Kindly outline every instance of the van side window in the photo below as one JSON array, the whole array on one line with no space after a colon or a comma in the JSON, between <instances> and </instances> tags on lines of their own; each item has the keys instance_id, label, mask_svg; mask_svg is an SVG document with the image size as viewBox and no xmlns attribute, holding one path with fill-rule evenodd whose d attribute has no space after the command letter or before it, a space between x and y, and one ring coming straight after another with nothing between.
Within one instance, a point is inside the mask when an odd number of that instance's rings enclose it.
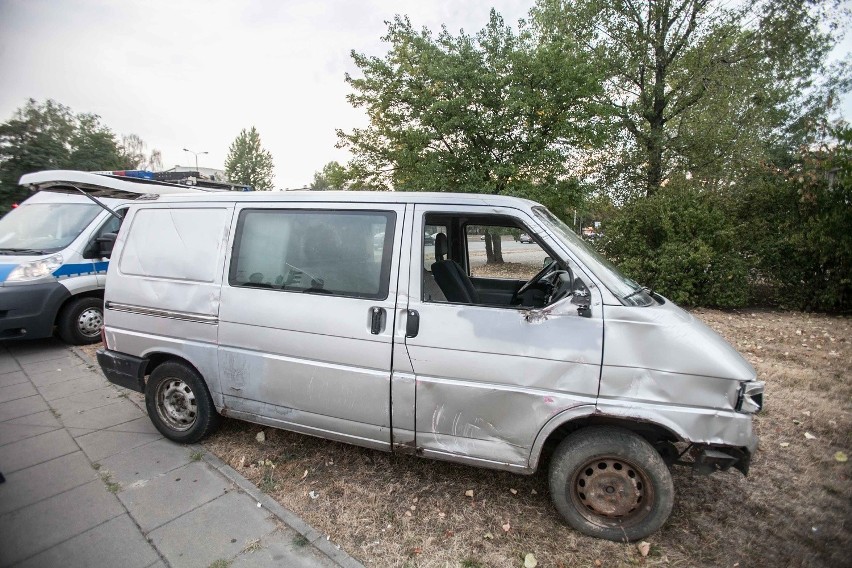
<instances>
[{"instance_id":1,"label":"van side window","mask_svg":"<svg viewBox=\"0 0 852 568\"><path fill-rule=\"evenodd\" d=\"M549 255L525 232L520 229L510 227L468 224L465 227L469 267L469 275L474 278L495 278L521 280L526 281L541 270L543 259Z\"/></svg>"},{"instance_id":2,"label":"van side window","mask_svg":"<svg viewBox=\"0 0 852 568\"><path fill-rule=\"evenodd\" d=\"M385 299L388 295L395 217L395 212L377 211L333 211L265 209L250 209L240 212L229 273L230 286L250 287L306 293L324 294L358 298Z\"/></svg>"}]
</instances>

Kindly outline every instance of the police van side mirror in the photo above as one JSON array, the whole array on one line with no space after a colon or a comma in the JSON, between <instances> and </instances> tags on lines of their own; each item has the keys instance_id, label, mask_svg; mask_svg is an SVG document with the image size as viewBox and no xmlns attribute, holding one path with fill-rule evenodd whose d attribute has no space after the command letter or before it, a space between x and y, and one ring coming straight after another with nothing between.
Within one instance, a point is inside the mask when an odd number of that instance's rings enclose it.
<instances>
[{"instance_id":1,"label":"police van side mirror","mask_svg":"<svg viewBox=\"0 0 852 568\"><path fill-rule=\"evenodd\" d=\"M117 238L117 233L105 233L95 239L98 256L102 258L108 258L111 256L113 248Z\"/></svg>"}]
</instances>

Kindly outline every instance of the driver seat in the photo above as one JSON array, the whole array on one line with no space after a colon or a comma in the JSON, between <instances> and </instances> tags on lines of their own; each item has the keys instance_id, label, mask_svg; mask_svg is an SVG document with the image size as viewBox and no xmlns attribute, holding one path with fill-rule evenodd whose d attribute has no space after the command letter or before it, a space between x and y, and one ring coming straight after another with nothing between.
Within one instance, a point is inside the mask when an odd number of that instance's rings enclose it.
<instances>
[{"instance_id":1,"label":"driver seat","mask_svg":"<svg viewBox=\"0 0 852 568\"><path fill-rule=\"evenodd\" d=\"M439 232L435 237L435 250L436 262L432 264L431 268L435 281L445 296L448 302L457 303L476 304L480 303L480 298L469 277L457 262L445 258L448 252L448 243L447 236Z\"/></svg>"}]
</instances>

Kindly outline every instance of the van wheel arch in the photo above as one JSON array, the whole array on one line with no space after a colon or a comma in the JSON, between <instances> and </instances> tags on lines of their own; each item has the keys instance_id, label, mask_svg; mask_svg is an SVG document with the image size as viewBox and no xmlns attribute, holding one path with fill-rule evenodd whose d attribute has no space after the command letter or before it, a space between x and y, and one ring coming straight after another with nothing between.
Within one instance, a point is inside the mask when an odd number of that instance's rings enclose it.
<instances>
[{"instance_id":1,"label":"van wheel arch","mask_svg":"<svg viewBox=\"0 0 852 568\"><path fill-rule=\"evenodd\" d=\"M597 414L591 414L571 419L568 419L550 432L542 442L536 441L538 452L533 452L530 459L530 465L532 472L547 464L557 446L566 438L573 433L584 428L599 426L617 427L637 434L662 451L664 459L668 458L664 453L671 443L683 441L679 436L665 427L649 421L630 420L619 417L614 417Z\"/></svg>"}]
</instances>

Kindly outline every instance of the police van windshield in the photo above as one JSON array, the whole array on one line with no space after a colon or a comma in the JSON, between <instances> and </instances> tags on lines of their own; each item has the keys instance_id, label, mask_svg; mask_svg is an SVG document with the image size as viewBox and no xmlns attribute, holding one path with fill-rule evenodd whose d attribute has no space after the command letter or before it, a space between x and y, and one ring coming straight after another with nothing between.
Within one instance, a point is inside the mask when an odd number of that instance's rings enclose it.
<instances>
[{"instance_id":1,"label":"police van windshield","mask_svg":"<svg viewBox=\"0 0 852 568\"><path fill-rule=\"evenodd\" d=\"M59 251L68 246L94 219L103 210L95 204L73 203L24 203L4 216L0 221L0 255L38 255Z\"/></svg>"}]
</instances>

